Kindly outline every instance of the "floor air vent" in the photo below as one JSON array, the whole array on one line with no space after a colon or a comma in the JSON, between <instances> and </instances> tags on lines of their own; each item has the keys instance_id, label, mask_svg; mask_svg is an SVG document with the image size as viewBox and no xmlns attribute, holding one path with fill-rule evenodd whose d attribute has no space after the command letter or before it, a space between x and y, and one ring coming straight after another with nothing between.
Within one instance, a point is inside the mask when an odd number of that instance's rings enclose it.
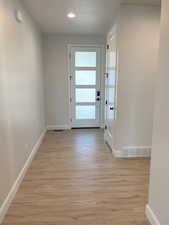
<instances>
[{"instance_id":1,"label":"floor air vent","mask_svg":"<svg viewBox=\"0 0 169 225\"><path fill-rule=\"evenodd\" d=\"M56 130L53 130L53 132L63 132L65 130L60 130L62 129L58 130L60 129Z\"/></svg>"}]
</instances>

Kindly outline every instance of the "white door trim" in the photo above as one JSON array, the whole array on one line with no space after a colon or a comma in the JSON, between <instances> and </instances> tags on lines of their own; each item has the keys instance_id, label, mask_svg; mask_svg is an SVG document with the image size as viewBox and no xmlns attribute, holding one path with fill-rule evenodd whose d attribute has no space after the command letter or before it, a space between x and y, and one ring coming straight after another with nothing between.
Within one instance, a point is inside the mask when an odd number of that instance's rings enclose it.
<instances>
[{"instance_id":1,"label":"white door trim","mask_svg":"<svg viewBox=\"0 0 169 225\"><path fill-rule=\"evenodd\" d=\"M68 69L67 67L68 75L67 77L68 81L68 98L69 112L69 116L68 120L69 122L69 126L70 130L72 128L72 124L71 120L72 116L71 103L71 82L70 78L71 74L71 59L70 57L71 53L71 49L74 47L91 47L100 48L101 50L101 72L100 70L101 76L101 91L102 95L101 102L101 113L100 118L101 116L100 127L103 128L104 128L104 110L105 96L104 98L105 82L104 76L105 70L105 52L106 46L103 44L68 44L67 47L67 55Z\"/></svg>"},{"instance_id":2,"label":"white door trim","mask_svg":"<svg viewBox=\"0 0 169 225\"><path fill-rule=\"evenodd\" d=\"M117 93L118 73L118 51L116 41L116 37L115 33L110 33L107 39L108 48L106 52L106 76L107 74L105 85L105 124L107 128L106 130L105 128L105 133L104 138L105 136L105 141L108 143L112 150L113 152L114 150L114 138L115 126L117 118ZM115 51L115 65L110 67L110 61L109 63L110 54L108 54L111 49L111 43L114 39L113 50L114 53ZM109 104L109 94L110 88L113 89L114 89L114 93L112 101ZM113 113L113 118L110 119L108 115L109 115L110 106L112 106L112 104L114 108ZM110 76L116 76L111 80L115 81L110 86ZM114 73L112 73L110 72L114 71Z\"/></svg>"}]
</instances>

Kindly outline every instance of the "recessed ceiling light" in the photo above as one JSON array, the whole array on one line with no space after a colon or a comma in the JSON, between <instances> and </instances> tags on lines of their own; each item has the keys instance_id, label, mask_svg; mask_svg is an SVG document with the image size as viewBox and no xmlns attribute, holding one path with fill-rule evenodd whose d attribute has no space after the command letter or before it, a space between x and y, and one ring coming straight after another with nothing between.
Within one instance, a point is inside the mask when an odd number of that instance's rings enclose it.
<instances>
[{"instance_id":1,"label":"recessed ceiling light","mask_svg":"<svg viewBox=\"0 0 169 225\"><path fill-rule=\"evenodd\" d=\"M71 12L67 14L67 17L70 18L75 18L77 16L72 12Z\"/></svg>"}]
</instances>

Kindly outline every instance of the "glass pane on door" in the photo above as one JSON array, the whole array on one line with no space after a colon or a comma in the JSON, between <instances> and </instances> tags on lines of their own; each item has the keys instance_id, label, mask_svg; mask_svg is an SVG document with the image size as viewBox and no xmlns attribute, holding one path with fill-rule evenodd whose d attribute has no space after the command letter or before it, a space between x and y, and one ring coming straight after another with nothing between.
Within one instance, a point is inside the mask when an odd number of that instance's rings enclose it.
<instances>
[{"instance_id":1,"label":"glass pane on door","mask_svg":"<svg viewBox=\"0 0 169 225\"><path fill-rule=\"evenodd\" d=\"M75 85L96 85L96 71L94 70L89 71L83 70L76 70L75 73Z\"/></svg>"},{"instance_id":2,"label":"glass pane on door","mask_svg":"<svg viewBox=\"0 0 169 225\"><path fill-rule=\"evenodd\" d=\"M77 120L81 119L82 120L86 119L88 120L92 119L96 119L96 107L94 106L76 106L76 118Z\"/></svg>"},{"instance_id":3,"label":"glass pane on door","mask_svg":"<svg viewBox=\"0 0 169 225\"><path fill-rule=\"evenodd\" d=\"M75 67L96 67L96 52L75 52Z\"/></svg>"},{"instance_id":4,"label":"glass pane on door","mask_svg":"<svg viewBox=\"0 0 169 225\"><path fill-rule=\"evenodd\" d=\"M115 94L116 89L114 88L108 88L108 94L107 99L109 103L114 103L115 102L115 98L116 92Z\"/></svg>"},{"instance_id":5,"label":"glass pane on door","mask_svg":"<svg viewBox=\"0 0 169 225\"><path fill-rule=\"evenodd\" d=\"M93 88L76 88L76 103L86 103L84 102L88 103L92 103L96 101L95 98L96 100L96 90Z\"/></svg>"},{"instance_id":6,"label":"glass pane on door","mask_svg":"<svg viewBox=\"0 0 169 225\"><path fill-rule=\"evenodd\" d=\"M114 85L115 87L116 83L116 70L114 69L110 71L109 72L109 82L108 80L109 84L110 85Z\"/></svg>"},{"instance_id":7,"label":"glass pane on door","mask_svg":"<svg viewBox=\"0 0 169 225\"><path fill-rule=\"evenodd\" d=\"M116 64L116 51L112 51L111 53L110 51L109 60L109 67L111 68L115 68Z\"/></svg>"}]
</instances>

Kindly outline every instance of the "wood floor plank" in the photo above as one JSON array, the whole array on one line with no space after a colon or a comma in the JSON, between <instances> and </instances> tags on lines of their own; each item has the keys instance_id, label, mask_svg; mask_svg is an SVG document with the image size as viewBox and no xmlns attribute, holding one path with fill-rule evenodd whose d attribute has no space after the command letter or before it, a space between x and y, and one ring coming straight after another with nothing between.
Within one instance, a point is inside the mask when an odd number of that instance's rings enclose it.
<instances>
[{"instance_id":1,"label":"wood floor plank","mask_svg":"<svg viewBox=\"0 0 169 225\"><path fill-rule=\"evenodd\" d=\"M150 225L144 216L145 207L147 200L149 169L149 159L117 159L113 158L111 153L108 148L104 143L103 136L103 131L98 129L78 130L59 132L48 132L42 144L38 153L26 175L22 184L12 204L4 221L3 225L96 225Z\"/></svg>"}]
</instances>

